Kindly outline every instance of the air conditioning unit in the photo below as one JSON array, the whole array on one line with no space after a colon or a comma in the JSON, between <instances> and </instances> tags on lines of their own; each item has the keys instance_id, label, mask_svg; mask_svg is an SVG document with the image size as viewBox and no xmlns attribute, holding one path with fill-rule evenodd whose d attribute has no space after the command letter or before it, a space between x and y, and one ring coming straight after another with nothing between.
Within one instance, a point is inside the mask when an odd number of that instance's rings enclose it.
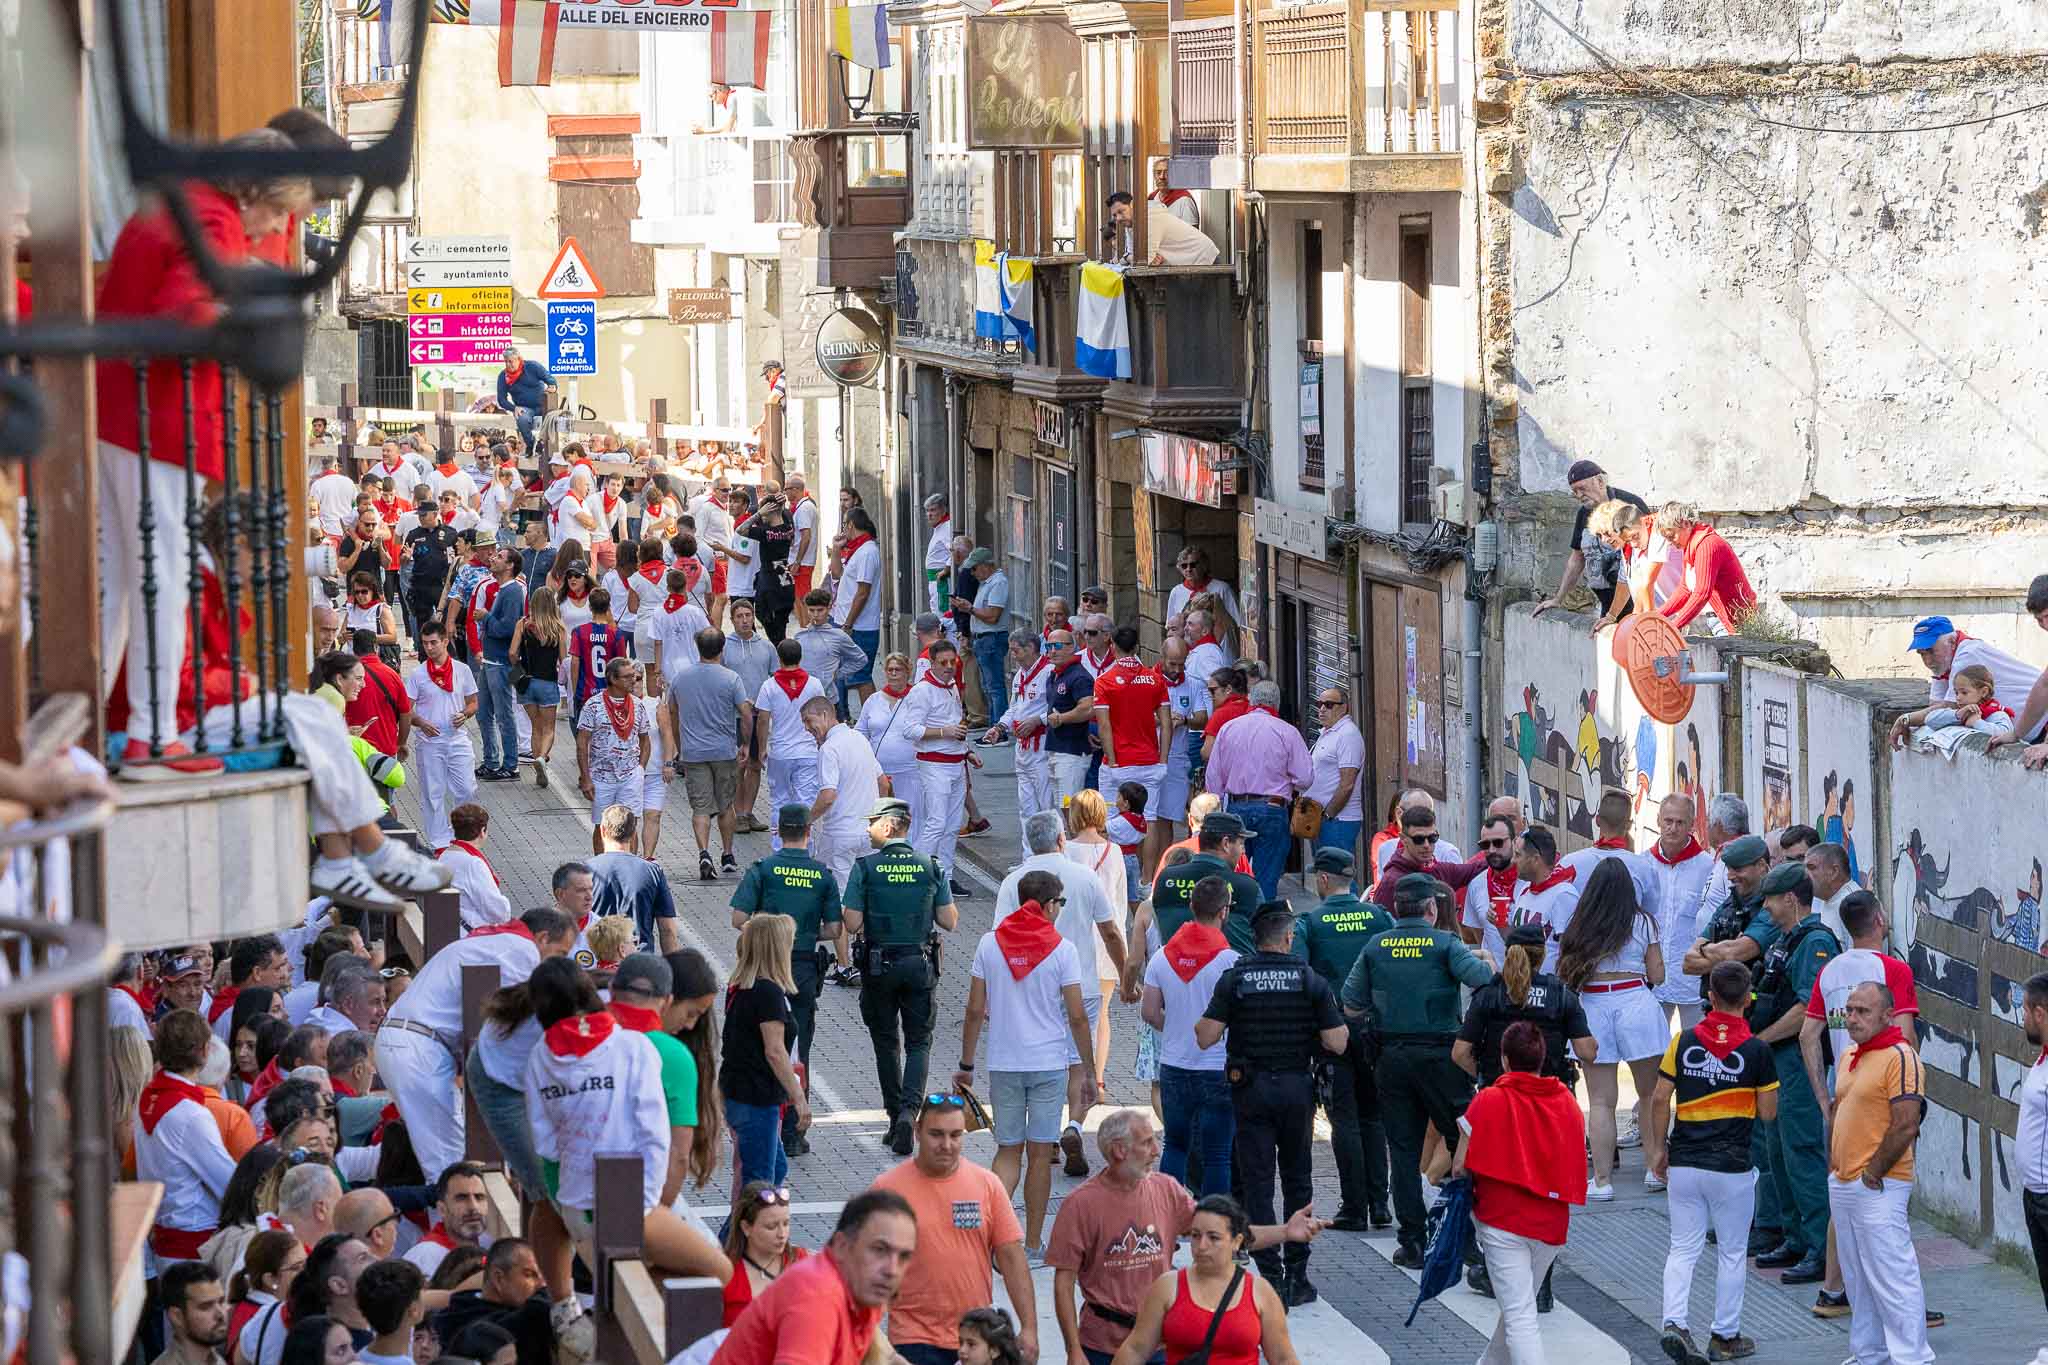
<instances>
[{"instance_id":1,"label":"air conditioning unit","mask_svg":"<svg viewBox=\"0 0 2048 1365\"><path fill-rule=\"evenodd\" d=\"M1461 481L1449 481L1438 485L1434 491L1434 510L1436 518L1460 526L1467 526L1471 524L1469 509L1468 486Z\"/></svg>"}]
</instances>

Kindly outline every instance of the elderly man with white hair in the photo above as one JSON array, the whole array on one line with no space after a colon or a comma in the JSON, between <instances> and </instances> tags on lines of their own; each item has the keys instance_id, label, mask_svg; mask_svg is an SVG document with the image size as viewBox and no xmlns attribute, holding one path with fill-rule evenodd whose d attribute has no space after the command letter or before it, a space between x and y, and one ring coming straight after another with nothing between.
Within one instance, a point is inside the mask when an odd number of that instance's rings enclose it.
<instances>
[{"instance_id":1,"label":"elderly man with white hair","mask_svg":"<svg viewBox=\"0 0 2048 1365\"><path fill-rule=\"evenodd\" d=\"M580 541L588 552L599 540L609 540L609 529L602 527L595 476L588 464L578 463L570 470L567 487L556 507L554 544L557 550L571 540Z\"/></svg>"},{"instance_id":2,"label":"elderly man with white hair","mask_svg":"<svg viewBox=\"0 0 2048 1365\"><path fill-rule=\"evenodd\" d=\"M319 1028L331 1038L337 1034L357 1030L373 1035L382 1022L385 1014L385 987L380 974L366 963L351 965L339 971L327 988L327 1002L312 1011L307 1018L307 1025Z\"/></svg>"},{"instance_id":3,"label":"elderly man with white hair","mask_svg":"<svg viewBox=\"0 0 2048 1365\"><path fill-rule=\"evenodd\" d=\"M1089 613L1081 616L1078 621L1077 643L1080 647L1079 659L1093 676L1099 676L1111 663L1114 657L1111 640L1115 622L1105 613Z\"/></svg>"},{"instance_id":4,"label":"elderly man with white hair","mask_svg":"<svg viewBox=\"0 0 2048 1365\"><path fill-rule=\"evenodd\" d=\"M1252 842L1250 853L1263 898L1275 898L1291 841L1289 815L1294 796L1311 785L1314 776L1311 757L1299 731L1278 716L1281 693L1277 683L1267 679L1251 684L1249 710L1224 724L1216 735L1205 778L1207 789L1225 798L1227 811L1241 819Z\"/></svg>"}]
</instances>

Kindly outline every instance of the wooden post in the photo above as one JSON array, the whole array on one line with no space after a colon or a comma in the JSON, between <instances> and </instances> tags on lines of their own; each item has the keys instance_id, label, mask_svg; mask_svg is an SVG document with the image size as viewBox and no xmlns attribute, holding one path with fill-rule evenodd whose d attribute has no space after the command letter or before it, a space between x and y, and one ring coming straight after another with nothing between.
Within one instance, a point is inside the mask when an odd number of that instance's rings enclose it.
<instances>
[{"instance_id":1,"label":"wooden post","mask_svg":"<svg viewBox=\"0 0 2048 1365\"><path fill-rule=\"evenodd\" d=\"M764 464L764 477L780 486L785 476L784 439L784 402L772 398L764 403L761 431L761 453ZM817 478L814 471L811 478Z\"/></svg>"},{"instance_id":2,"label":"wooden post","mask_svg":"<svg viewBox=\"0 0 2048 1365\"><path fill-rule=\"evenodd\" d=\"M459 910L460 900L459 893L451 890L427 892L421 899L423 918L423 947L429 958L457 940L461 934Z\"/></svg>"},{"instance_id":3,"label":"wooden post","mask_svg":"<svg viewBox=\"0 0 2048 1365\"><path fill-rule=\"evenodd\" d=\"M718 1329L723 1315L723 1293L715 1279L708 1276L663 1280L665 1347L668 1358L672 1358ZM745 1273L743 1267L734 1273Z\"/></svg>"},{"instance_id":4,"label":"wooden post","mask_svg":"<svg viewBox=\"0 0 2048 1365\"><path fill-rule=\"evenodd\" d=\"M594 1160L593 1240L597 1264L592 1268L596 1302L601 1314L611 1315L613 1291L610 1263L615 1260L640 1260L643 1243L643 1200L644 1158L638 1154L599 1153Z\"/></svg>"},{"instance_id":5,"label":"wooden post","mask_svg":"<svg viewBox=\"0 0 2048 1365\"><path fill-rule=\"evenodd\" d=\"M668 439L665 434L664 429L667 422L667 400L663 398L650 399L649 410L649 433L654 452L665 460L669 452Z\"/></svg>"},{"instance_id":6,"label":"wooden post","mask_svg":"<svg viewBox=\"0 0 2048 1365\"><path fill-rule=\"evenodd\" d=\"M455 396L451 390L441 390L436 395L436 442L441 460L453 460L456 447L455 429L451 419Z\"/></svg>"},{"instance_id":7,"label":"wooden post","mask_svg":"<svg viewBox=\"0 0 2048 1365\"><path fill-rule=\"evenodd\" d=\"M364 471L356 465L355 440L357 429L355 411L359 387L353 382L344 382L341 388L341 400L336 411L336 424L339 429L335 434L341 468L354 479ZM366 465L371 457L367 452L361 457Z\"/></svg>"},{"instance_id":8,"label":"wooden post","mask_svg":"<svg viewBox=\"0 0 2048 1365\"><path fill-rule=\"evenodd\" d=\"M492 964L467 964L462 969L463 1026L460 1053L466 1058L483 1025L483 1012L486 1000L501 986L501 968ZM465 1159L494 1167L502 1167L503 1159L492 1134L484 1124L476 1102L474 1089L465 1085Z\"/></svg>"}]
</instances>

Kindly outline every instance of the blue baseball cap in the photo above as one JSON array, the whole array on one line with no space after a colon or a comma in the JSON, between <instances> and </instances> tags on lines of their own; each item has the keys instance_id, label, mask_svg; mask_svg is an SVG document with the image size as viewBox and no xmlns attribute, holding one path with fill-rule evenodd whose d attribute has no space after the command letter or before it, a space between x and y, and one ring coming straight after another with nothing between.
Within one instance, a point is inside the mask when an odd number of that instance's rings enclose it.
<instances>
[{"instance_id":1,"label":"blue baseball cap","mask_svg":"<svg viewBox=\"0 0 2048 1365\"><path fill-rule=\"evenodd\" d=\"M1955 628L1950 619L1944 616L1931 616L1916 622L1909 650L1916 651L1931 649L1939 639L1954 632Z\"/></svg>"}]
</instances>

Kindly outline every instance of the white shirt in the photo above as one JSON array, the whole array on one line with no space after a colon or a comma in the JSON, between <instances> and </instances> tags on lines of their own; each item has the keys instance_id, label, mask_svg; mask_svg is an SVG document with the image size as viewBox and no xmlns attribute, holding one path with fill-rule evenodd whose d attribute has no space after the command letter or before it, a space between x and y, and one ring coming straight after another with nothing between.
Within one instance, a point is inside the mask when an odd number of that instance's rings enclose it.
<instances>
[{"instance_id":1,"label":"white shirt","mask_svg":"<svg viewBox=\"0 0 2048 1365\"><path fill-rule=\"evenodd\" d=\"M1322 730L1310 755L1313 771L1311 786L1306 794L1326 806L1325 819L1363 820L1362 781L1365 754L1362 736L1355 722L1347 713L1343 718ZM1342 810L1327 810L1328 804L1335 793L1341 779L1341 768L1354 768L1354 779Z\"/></svg>"},{"instance_id":2,"label":"white shirt","mask_svg":"<svg viewBox=\"0 0 2048 1365\"><path fill-rule=\"evenodd\" d=\"M817 567L819 547L817 504L813 498L805 497L792 510L792 521L800 543L804 538L803 533L808 532L809 538L803 554L797 559L796 567Z\"/></svg>"},{"instance_id":3,"label":"white shirt","mask_svg":"<svg viewBox=\"0 0 2048 1365\"><path fill-rule=\"evenodd\" d=\"M508 487L494 480L482 491L478 517L480 527L495 531L512 520L514 511L523 495L523 490L515 484Z\"/></svg>"},{"instance_id":4,"label":"white shirt","mask_svg":"<svg viewBox=\"0 0 2048 1365\"><path fill-rule=\"evenodd\" d=\"M416 720L425 720L441 732L438 739L415 734L415 742L434 743L449 740L459 734L457 720L467 699L476 695L478 690L472 673L466 663L451 659L453 691L445 690L430 678L424 661L405 679L406 690L413 704Z\"/></svg>"},{"instance_id":5,"label":"white shirt","mask_svg":"<svg viewBox=\"0 0 2048 1365\"><path fill-rule=\"evenodd\" d=\"M881 597L878 581L881 563L881 551L878 543L871 538L846 558L836 588L831 614L832 621L848 632L879 630ZM856 591L864 583L870 589L857 617L849 618Z\"/></svg>"},{"instance_id":6,"label":"white shirt","mask_svg":"<svg viewBox=\"0 0 2048 1365\"><path fill-rule=\"evenodd\" d=\"M1505 962L1505 940L1492 915L1492 897L1487 875L1483 873L1467 883L1461 894L1461 925L1480 931L1481 945L1491 954L1496 963ZM1510 892L1509 924L1513 925L1513 897L1529 884L1516 878Z\"/></svg>"},{"instance_id":7,"label":"white shirt","mask_svg":"<svg viewBox=\"0 0 2048 1365\"><path fill-rule=\"evenodd\" d=\"M1055 923L1065 941L1074 947L1084 999L1100 999L1101 989L1097 951L1099 936L1098 924L1115 920L1115 912L1093 875L1061 851L1028 857L1004 879L998 889L992 924L997 924L1019 908L1018 886L1027 872L1048 871L1059 877L1066 900Z\"/></svg>"},{"instance_id":8,"label":"white shirt","mask_svg":"<svg viewBox=\"0 0 2048 1365\"><path fill-rule=\"evenodd\" d=\"M440 855L439 861L449 866L453 877L452 887L458 893L460 921L465 932L484 925L503 923L513 918L511 905L487 861L451 843Z\"/></svg>"},{"instance_id":9,"label":"white shirt","mask_svg":"<svg viewBox=\"0 0 2048 1365\"><path fill-rule=\"evenodd\" d=\"M145 1038L153 1037L153 1029L147 1017L133 997L120 989L108 988L108 1028L130 1027L139 1030ZM225 1017L231 1017L233 1011L229 1011Z\"/></svg>"},{"instance_id":10,"label":"white shirt","mask_svg":"<svg viewBox=\"0 0 2048 1365\"><path fill-rule=\"evenodd\" d=\"M1577 874L1577 883L1583 893L1599 863L1609 859L1620 859L1628 871L1637 894L1639 905L1654 916L1660 916L1662 906L1651 903L1656 889L1651 883L1643 864L1646 860L1644 856L1625 849L1588 846L1563 855L1558 859L1558 865L1573 868Z\"/></svg>"},{"instance_id":11,"label":"white shirt","mask_svg":"<svg viewBox=\"0 0 2048 1365\"><path fill-rule=\"evenodd\" d=\"M1854 881L1846 881L1832 897L1824 898L1816 897L1813 903L1813 910L1821 916L1823 923L1835 936L1839 944L1850 945L1851 939L1842 921L1840 910L1841 903L1850 895L1861 889Z\"/></svg>"},{"instance_id":12,"label":"white shirt","mask_svg":"<svg viewBox=\"0 0 2048 1365\"><path fill-rule=\"evenodd\" d=\"M161 1182L165 1188L156 1218L157 1226L193 1232L217 1227L219 1220L219 1203L237 1164L225 1148L218 1124L204 1104L185 1098L172 1106L148 1132L138 1117L134 1127L137 1176L139 1180Z\"/></svg>"},{"instance_id":13,"label":"white shirt","mask_svg":"<svg viewBox=\"0 0 2048 1365\"><path fill-rule=\"evenodd\" d=\"M451 473L443 473L438 466L429 471L427 482L434 488L437 499L441 493L452 489L457 493L463 507L473 507L479 491L470 474L459 468Z\"/></svg>"},{"instance_id":14,"label":"white shirt","mask_svg":"<svg viewBox=\"0 0 2048 1365\"><path fill-rule=\"evenodd\" d=\"M1541 971L1555 972L1559 954L1559 941L1569 924L1583 890L1583 881L1560 867L1541 883L1518 882L1511 924L1542 923L1546 930L1544 961Z\"/></svg>"},{"instance_id":15,"label":"white shirt","mask_svg":"<svg viewBox=\"0 0 2048 1365\"><path fill-rule=\"evenodd\" d=\"M928 573L945 571L951 568L951 543L953 536L953 524L950 516L932 529L928 538L924 567Z\"/></svg>"},{"instance_id":16,"label":"white shirt","mask_svg":"<svg viewBox=\"0 0 2048 1365\"><path fill-rule=\"evenodd\" d=\"M736 557L728 559L727 593L734 598L751 597L755 595L758 570L761 560L761 544L750 537L739 536L727 542L734 554L747 556L745 563Z\"/></svg>"},{"instance_id":17,"label":"white shirt","mask_svg":"<svg viewBox=\"0 0 2048 1365\"><path fill-rule=\"evenodd\" d=\"M1228 665L1229 660L1217 641L1210 640L1195 646L1189 650L1184 665L1184 676L1192 686L1197 709L1206 712L1209 708L1206 690L1207 681L1216 670Z\"/></svg>"},{"instance_id":18,"label":"white shirt","mask_svg":"<svg viewBox=\"0 0 2048 1365\"><path fill-rule=\"evenodd\" d=\"M272 1296L251 1287L247 1301L261 1305L244 1326L238 1338L236 1359L240 1365L278 1365L289 1329L283 1320L283 1303Z\"/></svg>"},{"instance_id":19,"label":"white shirt","mask_svg":"<svg viewBox=\"0 0 2048 1365\"><path fill-rule=\"evenodd\" d=\"M2048 1052L2023 1075L2018 1098L2018 1115L2014 1149L2015 1159L2023 1189L2036 1193L2048 1193Z\"/></svg>"},{"instance_id":20,"label":"white shirt","mask_svg":"<svg viewBox=\"0 0 2048 1365\"><path fill-rule=\"evenodd\" d=\"M318 1003L319 984L317 980L308 980L294 986L283 994L288 1020L295 1027L305 1024Z\"/></svg>"},{"instance_id":21,"label":"white shirt","mask_svg":"<svg viewBox=\"0 0 2048 1365\"><path fill-rule=\"evenodd\" d=\"M345 1032L358 1031L358 1025L330 1004L325 1004L314 1009L307 1015L306 1024L319 1028L330 1036Z\"/></svg>"},{"instance_id":22,"label":"white shirt","mask_svg":"<svg viewBox=\"0 0 2048 1365\"><path fill-rule=\"evenodd\" d=\"M528 979L541 960L536 942L524 932L500 932L463 937L430 957L386 1016L386 1027L397 1021L410 1021L449 1035L458 1035L462 1028L462 968L466 965L498 966L501 988L520 984Z\"/></svg>"},{"instance_id":23,"label":"white shirt","mask_svg":"<svg viewBox=\"0 0 2048 1365\"><path fill-rule=\"evenodd\" d=\"M1904 987L1913 983L1913 974L1906 962L1874 950L1849 946L1825 962L1815 982L1813 993L1822 1007L1835 1063L1839 1065L1855 1044L1847 1031L1846 1004L1855 987L1868 983L1880 984L1893 993L1895 1004L1899 1002ZM1916 1028L1919 1022L1916 1009L1913 1013Z\"/></svg>"},{"instance_id":24,"label":"white shirt","mask_svg":"<svg viewBox=\"0 0 2048 1365\"><path fill-rule=\"evenodd\" d=\"M1079 866L1091 876L1112 912L1112 917L1120 933L1124 932L1131 898L1127 863L1122 849L1114 837L1101 844L1068 840L1062 854L1069 862ZM1112 816L1110 830L1116 831L1121 816Z\"/></svg>"},{"instance_id":25,"label":"white shirt","mask_svg":"<svg viewBox=\"0 0 2048 1365\"><path fill-rule=\"evenodd\" d=\"M323 534L338 537L355 518L354 511L358 493L357 485L343 473L336 470L319 475L308 487L318 509L320 525Z\"/></svg>"},{"instance_id":26,"label":"white shirt","mask_svg":"<svg viewBox=\"0 0 2048 1365\"><path fill-rule=\"evenodd\" d=\"M700 545L711 539L723 541L731 538L732 524L729 512L714 501L709 488L692 499L687 507L694 520Z\"/></svg>"},{"instance_id":27,"label":"white shirt","mask_svg":"<svg viewBox=\"0 0 2048 1365\"><path fill-rule=\"evenodd\" d=\"M659 1053L645 1035L615 1026L610 1035L582 1056L556 1053L544 1042L530 1052L523 1088L536 1155L560 1163L557 1201L566 1208L589 1210L595 1205L594 1164L599 1152L633 1152L643 1157L643 1211L657 1205L665 1178L670 1140Z\"/></svg>"},{"instance_id":28,"label":"white shirt","mask_svg":"<svg viewBox=\"0 0 2048 1365\"><path fill-rule=\"evenodd\" d=\"M380 457L365 474L366 480L381 480L388 477L393 480L393 492L398 497L411 502L416 487L423 483L431 484L431 468L418 454L401 452L400 461L395 467L386 466Z\"/></svg>"},{"instance_id":29,"label":"white shirt","mask_svg":"<svg viewBox=\"0 0 2048 1365\"><path fill-rule=\"evenodd\" d=\"M593 532L582 524L578 517L585 509L585 502L579 499L571 492L565 490L557 505L553 541L554 546L558 550L570 540L580 541L588 548L593 538ZM590 500L595 502L595 494Z\"/></svg>"},{"instance_id":30,"label":"white shirt","mask_svg":"<svg viewBox=\"0 0 2048 1365\"><path fill-rule=\"evenodd\" d=\"M1965 636L1956 646L1948 673L1931 679L1929 697L1932 702L1953 702L1952 677L1957 670L1973 665L1985 668L1992 676L1994 698L2018 714L2042 670L1980 639Z\"/></svg>"},{"instance_id":31,"label":"white shirt","mask_svg":"<svg viewBox=\"0 0 2048 1365\"><path fill-rule=\"evenodd\" d=\"M523 1087L529 1055L541 1039L542 1030L537 1017L530 1016L508 1034L503 1033L497 1025L485 1025L476 1036L477 1061L491 1078L512 1089Z\"/></svg>"},{"instance_id":32,"label":"white shirt","mask_svg":"<svg viewBox=\"0 0 2048 1365\"><path fill-rule=\"evenodd\" d=\"M1005 724L1014 728L1017 723L1028 719L1039 721L1040 727L1032 735L1016 740L1016 760L1026 764L1044 762L1043 747L1046 734L1044 723L1049 712L1047 688L1052 672L1049 654L1041 652L1028 667L1017 671L1012 677L1010 687L1010 702L1004 716Z\"/></svg>"},{"instance_id":33,"label":"white shirt","mask_svg":"<svg viewBox=\"0 0 2048 1365\"><path fill-rule=\"evenodd\" d=\"M1063 940L1022 979L1015 979L994 931L983 934L972 959L970 976L985 983L988 1014L986 1067L991 1072L1023 1072L1062 1071L1077 1059L1063 996L1065 986L1083 987L1085 980L1071 942Z\"/></svg>"},{"instance_id":34,"label":"white shirt","mask_svg":"<svg viewBox=\"0 0 2048 1365\"><path fill-rule=\"evenodd\" d=\"M664 684L670 683L680 670L700 659L694 636L710 627L709 618L697 603L686 596L676 610L670 612L666 606L668 594L664 591L651 605L643 607L643 615L635 625L647 625L649 643L660 646L660 665Z\"/></svg>"},{"instance_id":35,"label":"white shirt","mask_svg":"<svg viewBox=\"0 0 2048 1365\"><path fill-rule=\"evenodd\" d=\"M1160 989L1164 1007L1165 1027L1160 1031L1159 1062L1186 1070L1222 1072L1227 1058L1227 1030L1211 1048L1199 1047L1194 1037L1195 1023L1203 1016L1214 994L1216 981L1240 956L1234 949L1224 948L1198 971L1192 980L1184 982L1166 960L1164 947L1154 951L1146 966L1145 985Z\"/></svg>"},{"instance_id":36,"label":"white shirt","mask_svg":"<svg viewBox=\"0 0 2048 1365\"><path fill-rule=\"evenodd\" d=\"M1684 564L1683 551L1664 537L1653 525L1645 550L1631 557L1628 562L1629 584L1631 591L1647 582L1650 586L1652 604L1660 608L1684 588Z\"/></svg>"},{"instance_id":37,"label":"white shirt","mask_svg":"<svg viewBox=\"0 0 2048 1365\"><path fill-rule=\"evenodd\" d=\"M869 814L878 798L882 769L868 741L854 728L843 723L835 725L818 746L818 789L835 791L835 801L824 817L823 829L835 845L866 849L865 834Z\"/></svg>"},{"instance_id":38,"label":"white shirt","mask_svg":"<svg viewBox=\"0 0 2048 1365\"><path fill-rule=\"evenodd\" d=\"M1241 611L1232 584L1212 577L1202 588L1190 588L1184 580L1173 585L1168 594L1167 613L1169 618L1181 614L1193 597L1205 592L1214 596L1222 609L1229 617L1233 626L1242 628ZM1217 631L1219 642L1226 637L1227 632ZM1212 622L1212 629L1221 622Z\"/></svg>"},{"instance_id":39,"label":"white shirt","mask_svg":"<svg viewBox=\"0 0 2048 1365\"><path fill-rule=\"evenodd\" d=\"M626 581L616 568L606 572L600 585L609 593L612 605L614 622L623 630L637 634L637 613L629 608L629 599Z\"/></svg>"},{"instance_id":40,"label":"white shirt","mask_svg":"<svg viewBox=\"0 0 2048 1365\"><path fill-rule=\"evenodd\" d=\"M863 705L856 727L867 739L878 761L886 772L900 773L914 766L917 745L909 737L896 714L901 700L878 687Z\"/></svg>"},{"instance_id":41,"label":"white shirt","mask_svg":"<svg viewBox=\"0 0 2048 1365\"><path fill-rule=\"evenodd\" d=\"M1704 850L1675 864L1666 864L1657 857L1654 850L1641 856L1640 863L1648 880L1653 884L1666 977L1654 991L1661 1002L1677 1004L1697 1004L1700 1000L1698 976L1683 971L1683 958L1697 937L1697 910L1702 892L1720 864L1711 852Z\"/></svg>"},{"instance_id":42,"label":"white shirt","mask_svg":"<svg viewBox=\"0 0 2048 1365\"><path fill-rule=\"evenodd\" d=\"M418 1267L427 1278L431 1279L453 1248L423 1238L404 1254L402 1258ZM477 1246L487 1251L494 1240L485 1232Z\"/></svg>"},{"instance_id":43,"label":"white shirt","mask_svg":"<svg viewBox=\"0 0 2048 1365\"><path fill-rule=\"evenodd\" d=\"M925 730L963 723L964 717L957 680L953 686L943 686L928 676L913 686L900 705L896 724L920 753L965 754L967 741L960 739L943 739L923 734Z\"/></svg>"},{"instance_id":44,"label":"white shirt","mask_svg":"<svg viewBox=\"0 0 2048 1365\"><path fill-rule=\"evenodd\" d=\"M819 746L802 724L801 709L810 699L825 695L817 678L807 675L793 699L773 675L761 685L755 699L757 713L765 712L771 719L768 757L776 760L817 759Z\"/></svg>"}]
</instances>

